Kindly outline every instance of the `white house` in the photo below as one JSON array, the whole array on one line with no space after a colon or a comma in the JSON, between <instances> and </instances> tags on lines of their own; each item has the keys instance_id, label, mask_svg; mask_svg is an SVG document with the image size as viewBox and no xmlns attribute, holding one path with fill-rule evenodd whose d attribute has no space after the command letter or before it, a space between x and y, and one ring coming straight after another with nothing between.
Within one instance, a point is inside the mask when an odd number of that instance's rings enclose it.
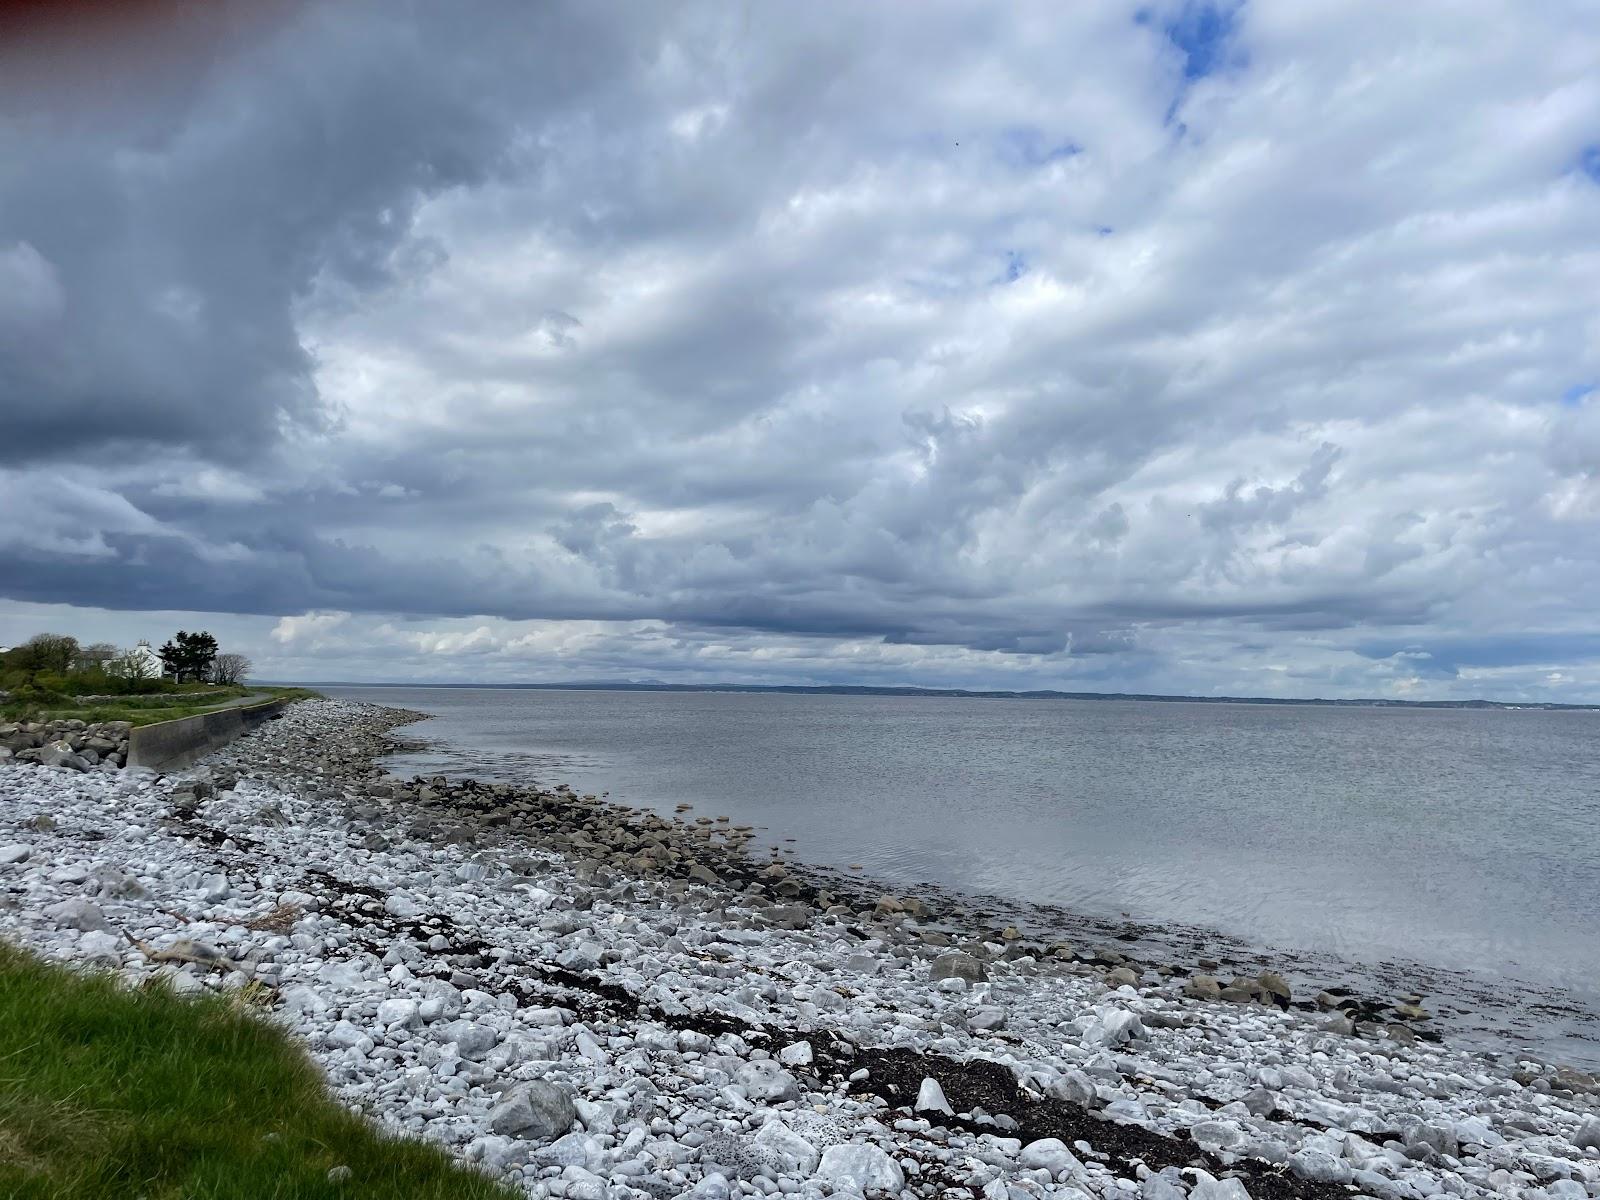
<instances>
[{"instance_id":1,"label":"white house","mask_svg":"<svg viewBox=\"0 0 1600 1200\"><path fill-rule=\"evenodd\" d=\"M142 666L137 677L154 678L159 679L166 673L164 664L157 653L153 650L148 640L141 639L134 648L127 652L128 657L137 661Z\"/></svg>"}]
</instances>

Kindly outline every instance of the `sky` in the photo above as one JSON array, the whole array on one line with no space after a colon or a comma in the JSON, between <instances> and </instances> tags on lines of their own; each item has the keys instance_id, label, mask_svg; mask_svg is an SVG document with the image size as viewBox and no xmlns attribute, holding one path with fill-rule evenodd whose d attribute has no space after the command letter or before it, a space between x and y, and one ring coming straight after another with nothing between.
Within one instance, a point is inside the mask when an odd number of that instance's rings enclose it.
<instances>
[{"instance_id":1,"label":"sky","mask_svg":"<svg viewBox=\"0 0 1600 1200\"><path fill-rule=\"evenodd\" d=\"M1600 34L1590 0L1008 3L274 3L9 5L0 21L0 645L45 629L124 644L204 627L275 680L845 683L1258 695L1600 701Z\"/></svg>"}]
</instances>

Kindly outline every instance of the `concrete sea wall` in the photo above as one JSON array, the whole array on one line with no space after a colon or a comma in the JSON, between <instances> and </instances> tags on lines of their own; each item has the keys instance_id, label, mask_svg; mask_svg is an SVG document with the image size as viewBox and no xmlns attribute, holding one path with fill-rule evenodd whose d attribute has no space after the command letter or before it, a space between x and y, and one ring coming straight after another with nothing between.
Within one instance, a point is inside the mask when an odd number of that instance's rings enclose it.
<instances>
[{"instance_id":1,"label":"concrete sea wall","mask_svg":"<svg viewBox=\"0 0 1600 1200\"><path fill-rule=\"evenodd\" d=\"M239 736L280 715L292 700L272 700L251 706L230 708L190 717L133 728L129 736L126 765L148 767L159 770L178 770L191 764L202 755L226 745Z\"/></svg>"}]
</instances>

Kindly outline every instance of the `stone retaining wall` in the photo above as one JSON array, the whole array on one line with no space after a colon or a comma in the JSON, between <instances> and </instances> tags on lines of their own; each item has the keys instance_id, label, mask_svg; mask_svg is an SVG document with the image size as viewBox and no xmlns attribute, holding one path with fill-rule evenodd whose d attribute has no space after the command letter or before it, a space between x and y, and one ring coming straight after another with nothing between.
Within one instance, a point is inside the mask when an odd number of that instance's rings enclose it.
<instances>
[{"instance_id":1,"label":"stone retaining wall","mask_svg":"<svg viewBox=\"0 0 1600 1200\"><path fill-rule=\"evenodd\" d=\"M126 765L150 767L159 770L177 770L187 766L203 755L228 744L239 736L280 715L292 700L272 700L256 705L230 708L190 717L134 728L129 737Z\"/></svg>"}]
</instances>

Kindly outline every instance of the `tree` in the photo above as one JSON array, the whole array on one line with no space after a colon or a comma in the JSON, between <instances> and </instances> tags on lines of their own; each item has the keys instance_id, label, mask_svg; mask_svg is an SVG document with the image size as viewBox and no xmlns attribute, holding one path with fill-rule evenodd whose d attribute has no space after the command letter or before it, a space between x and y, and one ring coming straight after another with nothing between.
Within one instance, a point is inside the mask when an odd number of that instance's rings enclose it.
<instances>
[{"instance_id":1,"label":"tree","mask_svg":"<svg viewBox=\"0 0 1600 1200\"><path fill-rule=\"evenodd\" d=\"M79 652L79 645L76 639L68 635L43 633L35 635L8 656L12 665L22 670L36 673L43 672L65 673L72 665Z\"/></svg>"},{"instance_id":2,"label":"tree","mask_svg":"<svg viewBox=\"0 0 1600 1200\"><path fill-rule=\"evenodd\" d=\"M224 685L236 685L242 683L253 667L247 656L237 653L223 653L217 655L211 669L211 682Z\"/></svg>"},{"instance_id":3,"label":"tree","mask_svg":"<svg viewBox=\"0 0 1600 1200\"><path fill-rule=\"evenodd\" d=\"M163 645L158 654L168 672L179 682L189 679L197 681L205 679L217 654L218 646L215 638L207 632L188 633L180 629L174 639Z\"/></svg>"},{"instance_id":4,"label":"tree","mask_svg":"<svg viewBox=\"0 0 1600 1200\"><path fill-rule=\"evenodd\" d=\"M149 656L148 646L122 651L106 665L107 674L126 680L144 680L156 678L156 672Z\"/></svg>"}]
</instances>

